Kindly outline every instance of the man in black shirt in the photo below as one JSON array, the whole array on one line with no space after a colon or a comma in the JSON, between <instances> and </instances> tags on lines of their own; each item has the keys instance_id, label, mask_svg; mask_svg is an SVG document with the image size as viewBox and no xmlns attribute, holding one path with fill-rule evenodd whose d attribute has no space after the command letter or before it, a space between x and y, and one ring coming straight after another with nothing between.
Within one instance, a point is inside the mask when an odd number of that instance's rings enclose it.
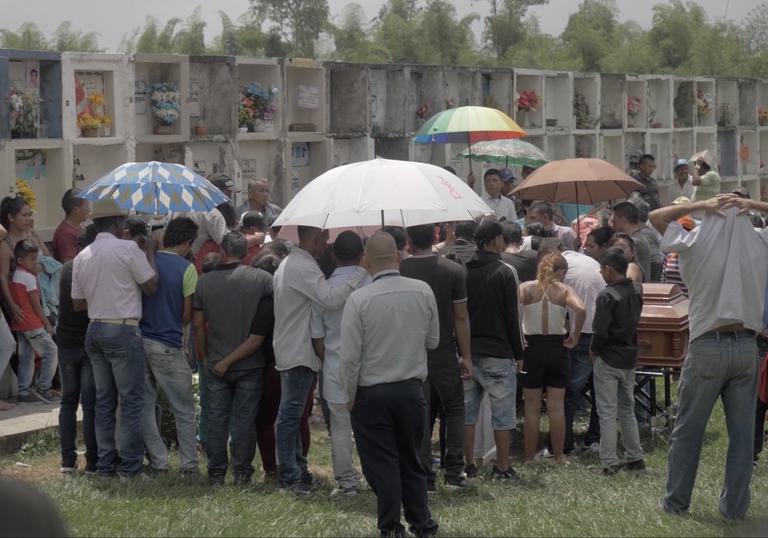
<instances>
[{"instance_id":1,"label":"man in black shirt","mask_svg":"<svg viewBox=\"0 0 768 538\"><path fill-rule=\"evenodd\" d=\"M62 386L62 398L59 413L59 428L61 452L61 473L74 475L77 471L76 439L77 435L77 408L81 403L83 410L83 435L86 447L86 473L95 474L98 456L95 429L95 406L96 392L92 366L84 346L86 332L89 324L88 311L74 311L71 295L73 260L69 260L62 268L59 285L59 316L56 332L56 340L58 348L60 374ZM79 245L81 249L91 244L97 235L93 225L89 225L80 236Z\"/></svg>"},{"instance_id":2,"label":"man in black shirt","mask_svg":"<svg viewBox=\"0 0 768 538\"><path fill-rule=\"evenodd\" d=\"M440 342L435 350L428 352L428 377L425 383L425 396L427 401L426 434L422 443L422 462L428 474L428 487L434 490L435 474L432 468L431 439L435 413L429 409L441 405L446 426L445 480L448 485L462 487L467 485L464 473L463 441L464 421L464 398L461 380L471 378L472 369L465 275L465 270L458 264L433 253L434 235L434 225L429 224L407 228L412 247L412 256L400 263L400 271L402 276L421 280L429 284L435 296L440 324ZM458 343L461 360L457 356L456 341ZM435 393L437 401L431 401L430 395Z\"/></svg>"},{"instance_id":3,"label":"man in black shirt","mask_svg":"<svg viewBox=\"0 0 768 538\"><path fill-rule=\"evenodd\" d=\"M518 478L509 464L511 430L516 428L515 396L516 392L516 361L521 362L523 358L523 341L519 315L518 289L519 285L515 271L499 259L503 248L502 227L500 223L490 220L486 220L477 226L475 234L478 250L476 255L467 265L467 289L473 359L473 378L465 382L465 457L471 462L474 458L474 442L475 428L483 395L487 392L491 403L492 424L497 453L497 462L493 470L493 480L508 480ZM474 464L469 464L467 470L468 477L475 471Z\"/></svg>"},{"instance_id":4,"label":"man in black shirt","mask_svg":"<svg viewBox=\"0 0 768 538\"><path fill-rule=\"evenodd\" d=\"M538 256L536 251L530 250L521 250L522 244L522 231L519 225L513 222L502 222L503 237L505 248L501 255L502 261L514 267L521 283L536 280L538 264Z\"/></svg>"},{"instance_id":5,"label":"man in black shirt","mask_svg":"<svg viewBox=\"0 0 768 538\"><path fill-rule=\"evenodd\" d=\"M643 305L641 288L626 276L628 261L620 249L612 246L600 257L601 273L608 286L598 294L593 325L593 336L589 354L593 362L594 384L601 431L599 452L604 474L614 475L620 467L616 449L617 439L617 418L625 450L628 470L641 470L645 468L634 407L635 368L637 361L637 329Z\"/></svg>"}]
</instances>

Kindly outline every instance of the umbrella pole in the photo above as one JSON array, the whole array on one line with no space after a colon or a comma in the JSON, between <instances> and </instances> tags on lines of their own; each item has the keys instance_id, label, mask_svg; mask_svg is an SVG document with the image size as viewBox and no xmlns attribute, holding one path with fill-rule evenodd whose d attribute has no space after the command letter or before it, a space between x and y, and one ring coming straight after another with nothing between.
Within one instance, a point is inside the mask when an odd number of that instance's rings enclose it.
<instances>
[{"instance_id":1,"label":"umbrella pole","mask_svg":"<svg viewBox=\"0 0 768 538\"><path fill-rule=\"evenodd\" d=\"M382 208L381 213L381 229L383 230L385 227L385 222L384 211Z\"/></svg>"},{"instance_id":2,"label":"umbrella pole","mask_svg":"<svg viewBox=\"0 0 768 538\"><path fill-rule=\"evenodd\" d=\"M579 252L581 249L582 242L580 224L580 211L578 193L578 181L575 185L576 202L577 210L577 237L578 244L577 246Z\"/></svg>"}]
</instances>

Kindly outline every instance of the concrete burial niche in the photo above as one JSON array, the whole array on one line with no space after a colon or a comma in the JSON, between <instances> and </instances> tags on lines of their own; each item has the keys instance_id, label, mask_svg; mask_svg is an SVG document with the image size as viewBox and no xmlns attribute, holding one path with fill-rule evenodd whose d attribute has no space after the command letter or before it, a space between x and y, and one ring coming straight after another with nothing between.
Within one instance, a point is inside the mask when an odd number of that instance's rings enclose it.
<instances>
[{"instance_id":1,"label":"concrete burial niche","mask_svg":"<svg viewBox=\"0 0 768 538\"><path fill-rule=\"evenodd\" d=\"M374 139L374 150L375 156L389 159L406 160L410 160L410 149L411 145L410 138L404 137L391 137L387 138L379 137Z\"/></svg>"},{"instance_id":2,"label":"concrete burial niche","mask_svg":"<svg viewBox=\"0 0 768 538\"><path fill-rule=\"evenodd\" d=\"M574 156L574 136L561 134L562 135L553 135L547 136L545 143L546 144L545 153L550 160L557 160L566 159Z\"/></svg>"},{"instance_id":3,"label":"concrete burial niche","mask_svg":"<svg viewBox=\"0 0 768 538\"><path fill-rule=\"evenodd\" d=\"M409 113L406 108L406 92L408 73L404 67L386 66L374 66L370 67L368 74L368 86L370 125L370 133L374 136L404 136L407 130L406 126Z\"/></svg>"},{"instance_id":4,"label":"concrete burial niche","mask_svg":"<svg viewBox=\"0 0 768 538\"><path fill-rule=\"evenodd\" d=\"M656 166L655 176L658 180L667 181L671 181L673 174L673 166L674 154L672 148L672 137L671 133L665 133L651 132L649 136L649 147L648 152L656 158Z\"/></svg>"},{"instance_id":5,"label":"concrete burial niche","mask_svg":"<svg viewBox=\"0 0 768 538\"><path fill-rule=\"evenodd\" d=\"M511 117L515 116L514 79L514 72L510 69L496 69L480 72L480 81L482 105L487 107L496 108L506 113Z\"/></svg>"},{"instance_id":6,"label":"concrete burial niche","mask_svg":"<svg viewBox=\"0 0 768 538\"><path fill-rule=\"evenodd\" d=\"M726 128L735 127L739 119L738 104L739 106L738 81L734 79L721 78L717 79L715 103L716 103L715 115L717 126L721 128Z\"/></svg>"},{"instance_id":7,"label":"concrete burial niche","mask_svg":"<svg viewBox=\"0 0 768 538\"><path fill-rule=\"evenodd\" d=\"M626 127L629 129L646 129L648 114L647 91L647 84L645 80L637 76L632 75L627 77L627 97L624 104L624 109L626 116Z\"/></svg>"},{"instance_id":8,"label":"concrete burial niche","mask_svg":"<svg viewBox=\"0 0 768 538\"><path fill-rule=\"evenodd\" d=\"M192 166L191 157L187 160L187 151L184 144L180 143L138 143L135 148L135 162L159 161Z\"/></svg>"},{"instance_id":9,"label":"concrete burial niche","mask_svg":"<svg viewBox=\"0 0 768 538\"><path fill-rule=\"evenodd\" d=\"M623 169L628 169L630 158L634 155L639 155L647 153L646 138L646 133L641 131L632 131L625 134L624 165Z\"/></svg>"},{"instance_id":10,"label":"concrete burial niche","mask_svg":"<svg viewBox=\"0 0 768 538\"><path fill-rule=\"evenodd\" d=\"M616 166L621 170L625 170L627 166L624 153L624 135L619 132L618 133L607 135L603 135L600 137L602 148L600 156L602 159Z\"/></svg>"},{"instance_id":11,"label":"concrete burial niche","mask_svg":"<svg viewBox=\"0 0 768 538\"><path fill-rule=\"evenodd\" d=\"M573 114L573 80L570 73L547 73L544 78L544 115L545 127L552 132L556 132L571 128L574 119Z\"/></svg>"},{"instance_id":12,"label":"concrete burial niche","mask_svg":"<svg viewBox=\"0 0 768 538\"><path fill-rule=\"evenodd\" d=\"M661 77L659 78L647 78L646 88L647 100L647 127L653 129L668 129L673 127L672 90L670 77Z\"/></svg>"},{"instance_id":13,"label":"concrete burial niche","mask_svg":"<svg viewBox=\"0 0 768 538\"><path fill-rule=\"evenodd\" d=\"M236 87L237 79L235 71L235 58L228 56L191 56L190 60L189 69L190 74L188 108L190 120L190 135L193 140L204 140L217 135L232 136L237 122L237 96L240 90Z\"/></svg>"},{"instance_id":14,"label":"concrete burial niche","mask_svg":"<svg viewBox=\"0 0 768 538\"><path fill-rule=\"evenodd\" d=\"M247 183L253 179L267 179L269 183L271 200L275 203L282 205L288 201L285 196L285 188L284 181L286 166L284 158L284 143L280 140L240 140L238 144L238 157L237 162L240 172L234 172L234 177L240 180L242 192L238 196L238 204L243 203L247 197Z\"/></svg>"},{"instance_id":15,"label":"concrete burial niche","mask_svg":"<svg viewBox=\"0 0 768 538\"><path fill-rule=\"evenodd\" d=\"M133 129L133 105L131 99L133 95L131 72L127 55L119 54L62 53L63 86L64 136L79 144L101 146L124 143ZM86 114L100 120L101 125L96 128L86 128L78 124L79 117Z\"/></svg>"},{"instance_id":16,"label":"concrete burial niche","mask_svg":"<svg viewBox=\"0 0 768 538\"><path fill-rule=\"evenodd\" d=\"M694 140L694 134L693 130L687 130L685 131L675 131L672 136L672 143L673 161L679 159L688 159L695 153Z\"/></svg>"},{"instance_id":17,"label":"concrete burial niche","mask_svg":"<svg viewBox=\"0 0 768 538\"><path fill-rule=\"evenodd\" d=\"M60 55L57 53L41 51L26 51L10 49L0 49L0 94L4 101L0 109L0 140L14 138L34 139L59 138L63 137L62 124L62 73ZM9 100L12 90L29 100L33 100L39 108L38 121L28 131L18 123L11 124L13 116Z\"/></svg>"},{"instance_id":18,"label":"concrete burial niche","mask_svg":"<svg viewBox=\"0 0 768 538\"><path fill-rule=\"evenodd\" d=\"M333 140L322 137L307 137L300 139L289 139L285 141L284 152L284 161L286 165L286 172L284 176L286 180L284 187L282 200L285 204L300 190L311 181L331 168L333 158L332 149Z\"/></svg>"},{"instance_id":19,"label":"concrete burial niche","mask_svg":"<svg viewBox=\"0 0 768 538\"><path fill-rule=\"evenodd\" d=\"M73 158L72 169L74 184L77 188L85 189L105 175L122 164L131 160L127 154L126 146L122 144L116 144L101 146L85 143L74 142L72 146L72 154Z\"/></svg>"},{"instance_id":20,"label":"concrete burial niche","mask_svg":"<svg viewBox=\"0 0 768 538\"><path fill-rule=\"evenodd\" d=\"M235 57L236 76L234 101L235 105L237 136L238 140L274 140L285 130L285 108L287 104L287 98L283 81L282 67L276 59L261 59L241 57ZM252 84L257 84L264 90L277 90L277 94L273 99L274 110L270 121L259 120L258 124L251 127L239 118L240 102L246 87Z\"/></svg>"},{"instance_id":21,"label":"concrete burial niche","mask_svg":"<svg viewBox=\"0 0 768 538\"><path fill-rule=\"evenodd\" d=\"M135 54L133 58L134 62L134 130L136 141L143 143L178 143L190 139L188 100L189 96L189 57L175 54ZM177 101L170 96L178 91L178 118L169 125L161 119L153 108L165 107L172 108L171 103ZM158 89L157 84L164 84L163 89L168 90L157 94L153 91Z\"/></svg>"},{"instance_id":22,"label":"concrete burial niche","mask_svg":"<svg viewBox=\"0 0 768 538\"><path fill-rule=\"evenodd\" d=\"M478 72L472 69L463 69L446 67L444 73L445 95L445 109L454 108L462 106L477 105L481 104L480 77Z\"/></svg>"},{"instance_id":23,"label":"concrete burial niche","mask_svg":"<svg viewBox=\"0 0 768 538\"><path fill-rule=\"evenodd\" d=\"M545 124L544 117L544 75L539 71L515 69L515 90L516 94L515 115L515 119L519 125L527 130L532 130L543 129ZM520 103L520 96L526 93L529 95L538 97L538 106L533 110L527 109L524 105Z\"/></svg>"},{"instance_id":24,"label":"concrete burial niche","mask_svg":"<svg viewBox=\"0 0 768 538\"><path fill-rule=\"evenodd\" d=\"M326 76L325 69L322 63L318 61L294 58L290 58L283 61L285 88L284 97L286 126L289 133L327 133L326 104L327 100L326 91Z\"/></svg>"},{"instance_id":25,"label":"concrete burial niche","mask_svg":"<svg viewBox=\"0 0 768 538\"><path fill-rule=\"evenodd\" d=\"M697 77L695 80L695 88L696 104L695 125L698 127L715 127L717 118L716 103L716 87L714 79Z\"/></svg>"},{"instance_id":26,"label":"concrete burial niche","mask_svg":"<svg viewBox=\"0 0 768 538\"><path fill-rule=\"evenodd\" d=\"M739 130L739 172L743 179L748 178L756 178L759 172L759 160L760 156L759 149L759 137L757 132L753 130Z\"/></svg>"},{"instance_id":27,"label":"concrete burial niche","mask_svg":"<svg viewBox=\"0 0 768 538\"><path fill-rule=\"evenodd\" d=\"M331 63L326 64L329 100L330 104L329 119L329 134L360 134L369 132L369 80L368 76L369 70L367 66L358 64L340 64Z\"/></svg>"},{"instance_id":28,"label":"concrete burial niche","mask_svg":"<svg viewBox=\"0 0 768 538\"><path fill-rule=\"evenodd\" d=\"M574 157L579 158L596 158L598 155L598 134L580 134L574 136Z\"/></svg>"},{"instance_id":29,"label":"concrete burial niche","mask_svg":"<svg viewBox=\"0 0 768 538\"><path fill-rule=\"evenodd\" d=\"M673 79L673 108L674 112L673 127L678 128L686 128L693 127L696 108L695 103L695 81L691 78L681 78L677 77Z\"/></svg>"},{"instance_id":30,"label":"concrete burial niche","mask_svg":"<svg viewBox=\"0 0 768 538\"><path fill-rule=\"evenodd\" d=\"M738 181L738 157L737 134L735 130L720 130L717 136L717 143L719 159L719 173L724 181Z\"/></svg>"},{"instance_id":31,"label":"concrete burial niche","mask_svg":"<svg viewBox=\"0 0 768 538\"><path fill-rule=\"evenodd\" d=\"M768 130L761 130L759 133L759 159L758 163L759 169L759 174L764 177L768 174Z\"/></svg>"},{"instance_id":32,"label":"concrete burial niche","mask_svg":"<svg viewBox=\"0 0 768 538\"><path fill-rule=\"evenodd\" d=\"M694 133L695 141L694 154L708 149L713 155L717 155L717 150L718 150L716 141L717 137L715 131L704 132L697 129Z\"/></svg>"},{"instance_id":33,"label":"concrete burial niche","mask_svg":"<svg viewBox=\"0 0 768 538\"><path fill-rule=\"evenodd\" d=\"M738 105L739 115L739 126L753 127L757 125L758 111L758 81L753 79L740 79L738 83L739 107Z\"/></svg>"},{"instance_id":34,"label":"concrete burial niche","mask_svg":"<svg viewBox=\"0 0 768 538\"><path fill-rule=\"evenodd\" d=\"M572 124L573 128L580 130L589 130L598 129L600 122L600 75L593 73L575 73L573 80L573 94L572 105L574 118Z\"/></svg>"},{"instance_id":35,"label":"concrete burial niche","mask_svg":"<svg viewBox=\"0 0 768 538\"><path fill-rule=\"evenodd\" d=\"M406 120L406 134L413 134L433 115L446 109L446 98L443 68L428 66L411 66L408 72L405 109L404 113Z\"/></svg>"},{"instance_id":36,"label":"concrete burial niche","mask_svg":"<svg viewBox=\"0 0 768 538\"><path fill-rule=\"evenodd\" d=\"M758 122L760 127L764 128L768 128L768 82L764 81L760 81L758 84Z\"/></svg>"},{"instance_id":37,"label":"concrete burial niche","mask_svg":"<svg viewBox=\"0 0 768 538\"><path fill-rule=\"evenodd\" d=\"M367 136L356 136L358 137L338 138L333 138L333 161L332 166L338 166L360 161L368 160L374 158L375 154L374 145L374 139Z\"/></svg>"},{"instance_id":38,"label":"concrete burial niche","mask_svg":"<svg viewBox=\"0 0 768 538\"><path fill-rule=\"evenodd\" d=\"M627 80L626 75L620 74L602 74L600 77L600 92L599 97L600 101L599 116L600 121L599 125L601 129L622 129L626 126L627 106Z\"/></svg>"}]
</instances>

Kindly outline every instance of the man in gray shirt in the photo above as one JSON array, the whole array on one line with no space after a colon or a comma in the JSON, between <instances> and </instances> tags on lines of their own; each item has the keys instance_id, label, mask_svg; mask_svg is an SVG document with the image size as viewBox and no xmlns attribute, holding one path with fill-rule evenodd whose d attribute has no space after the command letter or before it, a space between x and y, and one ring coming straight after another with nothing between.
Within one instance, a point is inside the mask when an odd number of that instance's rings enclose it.
<instances>
[{"instance_id":1,"label":"man in gray shirt","mask_svg":"<svg viewBox=\"0 0 768 538\"><path fill-rule=\"evenodd\" d=\"M621 202L614 207L610 224L616 232L624 233L630 236L634 242L636 260L643 272L644 282L651 282L652 277L651 264L651 252L650 247L642 231L645 225L644 222L640 221L637 207L629 202Z\"/></svg>"},{"instance_id":2,"label":"man in gray shirt","mask_svg":"<svg viewBox=\"0 0 768 538\"><path fill-rule=\"evenodd\" d=\"M193 303L195 331L198 349L207 374L208 416L207 449L209 481L214 484L224 484L228 466L227 449L231 421L232 457L235 484L248 484L254 471L252 464L256 447L255 423L262 392L264 357L261 349L237 361L228 361L228 356L249 338L252 322L261 298L273 294L272 277L267 272L240 264L247 254L247 239L239 232L229 232L222 241L223 259L216 268L199 279Z\"/></svg>"},{"instance_id":3,"label":"man in gray shirt","mask_svg":"<svg viewBox=\"0 0 768 538\"><path fill-rule=\"evenodd\" d=\"M427 283L403 277L399 273L399 260L395 240L385 232L378 232L368 239L365 249L369 272L374 279L371 284L352 293L345 306L342 319L340 371L344 373L342 381L351 406L352 424L364 475L377 496L378 527L382 536L401 536L406 532L400 521L401 503L412 532L418 536L436 534L438 525L432 518L427 499L427 476L417 454L424 434L424 418L427 408L422 386L427 374L427 349L435 349L440 341L439 318L434 294Z\"/></svg>"}]
</instances>

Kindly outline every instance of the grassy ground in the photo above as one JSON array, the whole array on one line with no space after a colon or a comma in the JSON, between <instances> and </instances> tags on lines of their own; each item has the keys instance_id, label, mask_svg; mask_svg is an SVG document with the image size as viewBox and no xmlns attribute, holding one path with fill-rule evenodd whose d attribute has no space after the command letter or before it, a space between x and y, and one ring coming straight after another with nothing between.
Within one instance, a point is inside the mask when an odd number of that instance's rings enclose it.
<instances>
[{"instance_id":1,"label":"grassy ground","mask_svg":"<svg viewBox=\"0 0 768 538\"><path fill-rule=\"evenodd\" d=\"M623 473L611 478L595 473L596 459L583 458L564 468L543 463L530 467L517 466L522 478L519 484L507 486L484 480L474 492L452 492L442 489L429 499L442 536L535 536L546 535L569 536L735 536L768 534L768 466L764 460L756 470L752 486L753 498L749 519L739 523L725 522L716 509L722 481L727 436L721 409L718 405L708 430L690 516L679 517L663 514L656 508L664 491L667 443L663 436L644 438L650 470L647 476L632 477ZM297 499L259 481L248 489L229 486L211 490L203 481L183 479L174 473L147 481L124 483L81 477L64 479L59 476L55 437L49 435L27 445L19 453L0 462L0 473L33 482L56 500L74 535L101 536L348 536L376 535L375 498L369 490L354 499L331 498L330 443L321 427L313 429L312 470L324 478L324 487L310 499Z\"/></svg>"}]
</instances>

